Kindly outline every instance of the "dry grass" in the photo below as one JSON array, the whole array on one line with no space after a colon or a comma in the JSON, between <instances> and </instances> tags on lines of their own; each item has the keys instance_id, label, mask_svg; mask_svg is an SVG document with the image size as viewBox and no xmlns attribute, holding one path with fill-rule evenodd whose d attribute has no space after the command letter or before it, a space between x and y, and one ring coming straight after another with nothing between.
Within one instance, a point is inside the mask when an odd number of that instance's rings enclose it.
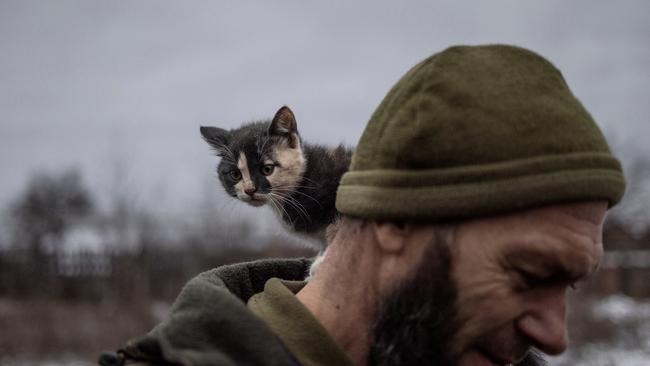
<instances>
[{"instance_id":1,"label":"dry grass","mask_svg":"<svg viewBox=\"0 0 650 366\"><path fill-rule=\"evenodd\" d=\"M161 307L160 303L90 303L47 300L19 300L1 299L0 304L0 345L0 355L6 357L32 359L56 359L66 355L71 355L93 363L100 351L110 349L114 350L123 345L126 339L145 333L158 321L157 316Z\"/></svg>"}]
</instances>

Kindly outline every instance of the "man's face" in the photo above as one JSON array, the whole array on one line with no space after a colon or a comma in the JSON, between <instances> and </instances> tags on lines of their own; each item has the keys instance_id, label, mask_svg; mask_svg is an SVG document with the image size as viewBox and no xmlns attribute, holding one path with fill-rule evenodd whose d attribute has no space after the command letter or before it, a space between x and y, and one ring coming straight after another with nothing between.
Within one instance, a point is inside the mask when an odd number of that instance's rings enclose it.
<instances>
[{"instance_id":1,"label":"man's face","mask_svg":"<svg viewBox=\"0 0 650 366\"><path fill-rule=\"evenodd\" d=\"M604 202L552 206L511 215L467 222L458 227L452 248L453 256L453 277L458 289L457 306L457 318L460 325L453 346L461 355L458 366L503 365L520 361L532 346L548 354L558 354L564 351L567 345L565 294L570 286L595 271L602 255L602 225L607 206Z\"/></svg>"},{"instance_id":2,"label":"man's face","mask_svg":"<svg viewBox=\"0 0 650 366\"><path fill-rule=\"evenodd\" d=\"M561 353L566 347L565 312L565 293L568 286L588 275L596 268L602 253L601 232L606 205L598 203L553 206L511 215L465 222L457 226L452 244L444 240L435 240L426 246L415 271L380 301L378 319L375 325L369 363L376 365L403 365L486 366L511 364L524 365L537 365L536 357L528 351L533 347L550 354Z\"/></svg>"}]
</instances>

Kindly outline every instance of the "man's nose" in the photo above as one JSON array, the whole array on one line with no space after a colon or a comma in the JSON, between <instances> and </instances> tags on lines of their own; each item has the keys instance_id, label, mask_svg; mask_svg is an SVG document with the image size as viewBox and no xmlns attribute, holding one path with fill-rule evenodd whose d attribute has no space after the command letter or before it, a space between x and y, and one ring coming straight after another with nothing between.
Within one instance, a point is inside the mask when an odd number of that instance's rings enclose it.
<instances>
[{"instance_id":1,"label":"man's nose","mask_svg":"<svg viewBox=\"0 0 650 366\"><path fill-rule=\"evenodd\" d=\"M556 287L543 290L539 298L536 297L530 308L517 322L518 329L534 342L533 346L550 355L554 355L562 353L567 347L568 339L566 325L566 293L564 287Z\"/></svg>"}]
</instances>

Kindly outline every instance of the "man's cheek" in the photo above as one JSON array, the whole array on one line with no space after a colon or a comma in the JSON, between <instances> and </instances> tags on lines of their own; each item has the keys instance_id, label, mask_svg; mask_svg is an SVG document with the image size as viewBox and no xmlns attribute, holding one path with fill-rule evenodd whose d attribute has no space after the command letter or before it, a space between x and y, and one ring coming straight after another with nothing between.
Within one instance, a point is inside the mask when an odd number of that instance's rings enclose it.
<instances>
[{"instance_id":1,"label":"man's cheek","mask_svg":"<svg viewBox=\"0 0 650 366\"><path fill-rule=\"evenodd\" d=\"M478 339L510 322L514 321L520 314L522 301L521 296L513 291L508 277L496 273L489 276L472 276L462 283L459 283L458 309L460 328L457 341L466 348L471 346Z\"/></svg>"},{"instance_id":2,"label":"man's cheek","mask_svg":"<svg viewBox=\"0 0 650 366\"><path fill-rule=\"evenodd\" d=\"M512 287L512 281L509 275L499 268L487 268L482 268L468 269L463 273L457 273L455 279L458 290L460 303L464 305L460 309L466 308L475 314L477 310L484 310L491 307L493 303L502 303L514 300L517 296Z\"/></svg>"}]
</instances>

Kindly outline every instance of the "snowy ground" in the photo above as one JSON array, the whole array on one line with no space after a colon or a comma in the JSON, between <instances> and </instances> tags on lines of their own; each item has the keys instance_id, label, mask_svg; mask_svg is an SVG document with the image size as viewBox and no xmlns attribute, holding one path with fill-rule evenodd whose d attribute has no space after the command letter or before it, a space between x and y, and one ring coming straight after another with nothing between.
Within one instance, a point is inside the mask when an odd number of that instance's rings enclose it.
<instances>
[{"instance_id":1,"label":"snowy ground","mask_svg":"<svg viewBox=\"0 0 650 366\"><path fill-rule=\"evenodd\" d=\"M599 342L585 342L572 349L560 357L548 359L551 366L650 366L650 300L643 301L637 301L628 297L616 295L598 301L587 306L588 315L580 318L590 320L594 328L585 331L599 334L590 335L596 338L605 334L609 334ZM577 326L575 322L571 325Z\"/></svg>"},{"instance_id":2,"label":"snowy ground","mask_svg":"<svg viewBox=\"0 0 650 366\"><path fill-rule=\"evenodd\" d=\"M57 360L37 360L25 358L14 359L12 358L7 359L3 358L0 364L3 366L97 366L97 363L92 363L88 361L81 360L73 356L68 357L62 357Z\"/></svg>"},{"instance_id":3,"label":"snowy ground","mask_svg":"<svg viewBox=\"0 0 650 366\"><path fill-rule=\"evenodd\" d=\"M568 358L564 357L558 360L550 360L550 365L555 366L632 366L646 366L650 365L650 352L641 350L627 350L623 348L617 349L608 348L608 345L595 345L586 347L585 348L579 359Z\"/></svg>"}]
</instances>

